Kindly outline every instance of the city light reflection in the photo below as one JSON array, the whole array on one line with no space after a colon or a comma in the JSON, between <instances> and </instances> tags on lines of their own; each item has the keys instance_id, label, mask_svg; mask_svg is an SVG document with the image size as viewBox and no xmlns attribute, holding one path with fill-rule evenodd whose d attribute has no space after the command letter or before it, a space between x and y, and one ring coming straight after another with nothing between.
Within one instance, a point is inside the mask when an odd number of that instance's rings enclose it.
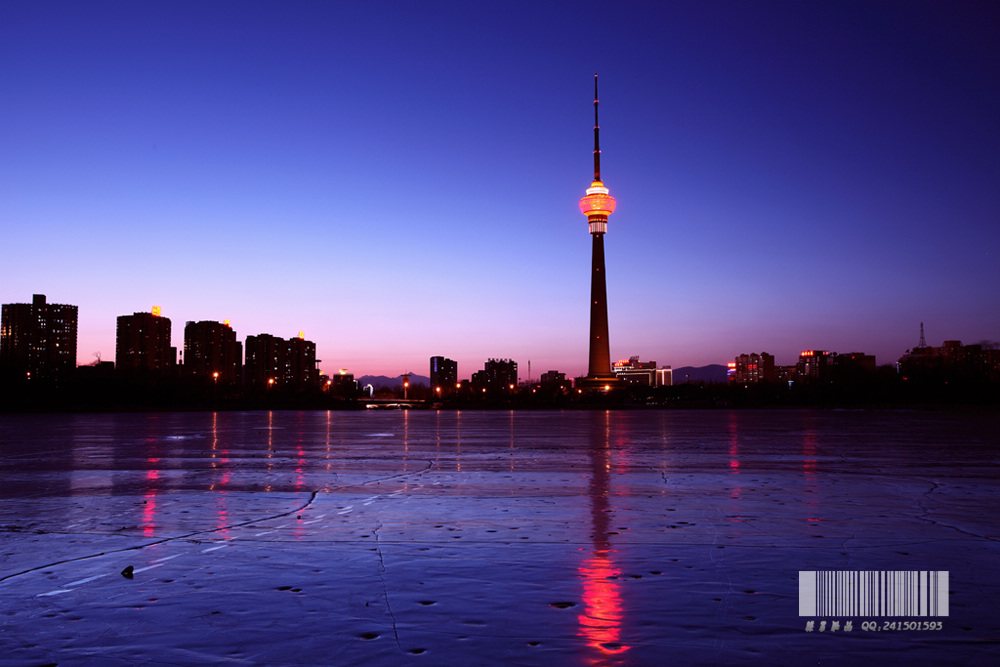
<instances>
[{"instance_id":1,"label":"city light reflection","mask_svg":"<svg viewBox=\"0 0 1000 667\"><path fill-rule=\"evenodd\" d=\"M802 451L803 463L802 463L805 486L805 502L808 512L807 522L815 524L821 522L818 493L817 474L817 431L813 428L807 428L803 436Z\"/></svg>"}]
</instances>

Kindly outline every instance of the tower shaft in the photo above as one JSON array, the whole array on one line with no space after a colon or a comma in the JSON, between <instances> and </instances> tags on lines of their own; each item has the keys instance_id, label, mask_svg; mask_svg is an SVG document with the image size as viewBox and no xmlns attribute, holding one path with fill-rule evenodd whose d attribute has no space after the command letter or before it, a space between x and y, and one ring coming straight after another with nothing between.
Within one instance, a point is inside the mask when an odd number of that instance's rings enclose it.
<instances>
[{"instance_id":1,"label":"tower shaft","mask_svg":"<svg viewBox=\"0 0 1000 667\"><path fill-rule=\"evenodd\" d=\"M607 299L607 290L605 272L604 233L592 233L591 309L590 316L590 329L588 379L611 379L615 377L611 369Z\"/></svg>"}]
</instances>

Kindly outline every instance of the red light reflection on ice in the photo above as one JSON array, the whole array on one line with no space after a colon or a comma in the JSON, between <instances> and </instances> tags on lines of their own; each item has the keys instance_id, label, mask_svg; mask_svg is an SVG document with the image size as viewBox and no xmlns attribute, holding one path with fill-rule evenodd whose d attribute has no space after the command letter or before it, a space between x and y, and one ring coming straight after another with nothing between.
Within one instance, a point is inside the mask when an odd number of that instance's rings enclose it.
<instances>
[{"instance_id":1,"label":"red light reflection on ice","mask_svg":"<svg viewBox=\"0 0 1000 667\"><path fill-rule=\"evenodd\" d=\"M161 459L151 457L147 459L148 468L145 476L150 485L147 492L143 495L142 526L144 535L150 537L154 536L155 530L155 521L157 488L155 483L159 480L159 470L157 466Z\"/></svg>"},{"instance_id":2,"label":"red light reflection on ice","mask_svg":"<svg viewBox=\"0 0 1000 667\"><path fill-rule=\"evenodd\" d=\"M301 489L304 485L304 471L306 464L305 454L302 448L301 442L296 443L297 451L297 468L295 469L296 475L296 480L295 485L296 489Z\"/></svg>"},{"instance_id":3,"label":"red light reflection on ice","mask_svg":"<svg viewBox=\"0 0 1000 667\"><path fill-rule=\"evenodd\" d=\"M728 420L729 448L728 449L728 464L730 469L730 473L737 476L740 474L739 427L739 421L737 415L730 413ZM732 523L741 523L742 519L739 502L741 498L741 487L738 476L735 483L731 489L729 496L731 500L736 501L732 507L728 520Z\"/></svg>"},{"instance_id":4,"label":"red light reflection on ice","mask_svg":"<svg viewBox=\"0 0 1000 667\"><path fill-rule=\"evenodd\" d=\"M230 520L228 516L227 505L227 494L223 492L217 495L216 505L217 521L217 525L216 532L224 539L228 539Z\"/></svg>"},{"instance_id":5,"label":"red light reflection on ice","mask_svg":"<svg viewBox=\"0 0 1000 667\"><path fill-rule=\"evenodd\" d=\"M817 480L817 461L816 457L817 439L817 433L813 430L806 430L803 438L802 451L803 461L802 465L805 482L805 492L806 504L812 516L807 517L807 523L819 523L822 519L818 517L819 511L819 500L817 496L818 487Z\"/></svg>"},{"instance_id":6,"label":"red light reflection on ice","mask_svg":"<svg viewBox=\"0 0 1000 667\"><path fill-rule=\"evenodd\" d=\"M596 653L590 659L590 664L608 664L609 657L626 651L631 647L620 644L625 612L620 586L620 573L612 557L615 552L610 543L612 532L610 522L615 510L610 501L612 493L611 478L611 445L614 434L616 449L620 452L626 449L625 434L621 429L612 429L611 414L607 412L597 416L598 421L592 425L589 455L591 466L588 494L590 502L592 536L592 551L590 557L578 566L578 574L583 584L583 612L578 616L579 634ZM615 496L625 495L616 491Z\"/></svg>"},{"instance_id":7,"label":"red light reflection on ice","mask_svg":"<svg viewBox=\"0 0 1000 667\"><path fill-rule=\"evenodd\" d=\"M630 647L619 644L624 611L619 582L617 578L621 575L606 551L600 551L595 553L579 567L578 571L583 581L583 612L578 618L581 627L580 633L587 640L587 644L605 656L626 652Z\"/></svg>"},{"instance_id":8,"label":"red light reflection on ice","mask_svg":"<svg viewBox=\"0 0 1000 667\"><path fill-rule=\"evenodd\" d=\"M142 516L142 526L144 535L150 537L154 536L155 530L156 496L156 491L151 491L144 495L144 501Z\"/></svg>"}]
</instances>

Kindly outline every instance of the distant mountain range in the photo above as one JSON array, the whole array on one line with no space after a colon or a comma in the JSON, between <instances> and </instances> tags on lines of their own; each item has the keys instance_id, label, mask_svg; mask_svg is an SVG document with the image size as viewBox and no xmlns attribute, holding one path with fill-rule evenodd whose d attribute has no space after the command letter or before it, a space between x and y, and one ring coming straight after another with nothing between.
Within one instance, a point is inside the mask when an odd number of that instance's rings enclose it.
<instances>
[{"instance_id":1,"label":"distant mountain range","mask_svg":"<svg viewBox=\"0 0 1000 667\"><path fill-rule=\"evenodd\" d=\"M381 387L386 387L396 389L401 389L403 384L403 375L393 378L382 375L365 375L356 379L362 387L369 384L376 388ZM420 385L429 386L430 382L429 377L416 374L410 374L410 386Z\"/></svg>"},{"instance_id":2,"label":"distant mountain range","mask_svg":"<svg viewBox=\"0 0 1000 667\"><path fill-rule=\"evenodd\" d=\"M672 369L672 383L676 385L695 382L714 383L724 383L728 381L727 374L728 370L726 366L718 364L706 365L708 366L696 367L687 366Z\"/></svg>"}]
</instances>

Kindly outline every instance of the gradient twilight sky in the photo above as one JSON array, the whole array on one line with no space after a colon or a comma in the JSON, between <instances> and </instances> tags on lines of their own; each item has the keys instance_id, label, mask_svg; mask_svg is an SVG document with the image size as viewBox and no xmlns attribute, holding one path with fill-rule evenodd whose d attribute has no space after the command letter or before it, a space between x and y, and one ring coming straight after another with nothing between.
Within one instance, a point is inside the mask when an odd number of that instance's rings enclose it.
<instances>
[{"instance_id":1,"label":"gradient twilight sky","mask_svg":"<svg viewBox=\"0 0 1000 667\"><path fill-rule=\"evenodd\" d=\"M779 364L793 363L801 350L864 351L889 364L917 342L923 321L928 342L1000 340L1000 8L997 2L336 2L121 2L4 2L0 7L0 303L26 303L34 292L79 307L79 363L114 359L116 316L161 306L181 350L185 320L230 320L240 340L261 333L314 340L325 372L396 375L407 370L427 375L430 355L451 356L466 379L491 356L518 360L522 379L554 368L573 376L586 373L591 236L577 203L592 178L593 73L600 72L602 176L618 202L606 239L612 358L639 356L675 366L726 363L742 352L771 352Z\"/></svg>"}]
</instances>

